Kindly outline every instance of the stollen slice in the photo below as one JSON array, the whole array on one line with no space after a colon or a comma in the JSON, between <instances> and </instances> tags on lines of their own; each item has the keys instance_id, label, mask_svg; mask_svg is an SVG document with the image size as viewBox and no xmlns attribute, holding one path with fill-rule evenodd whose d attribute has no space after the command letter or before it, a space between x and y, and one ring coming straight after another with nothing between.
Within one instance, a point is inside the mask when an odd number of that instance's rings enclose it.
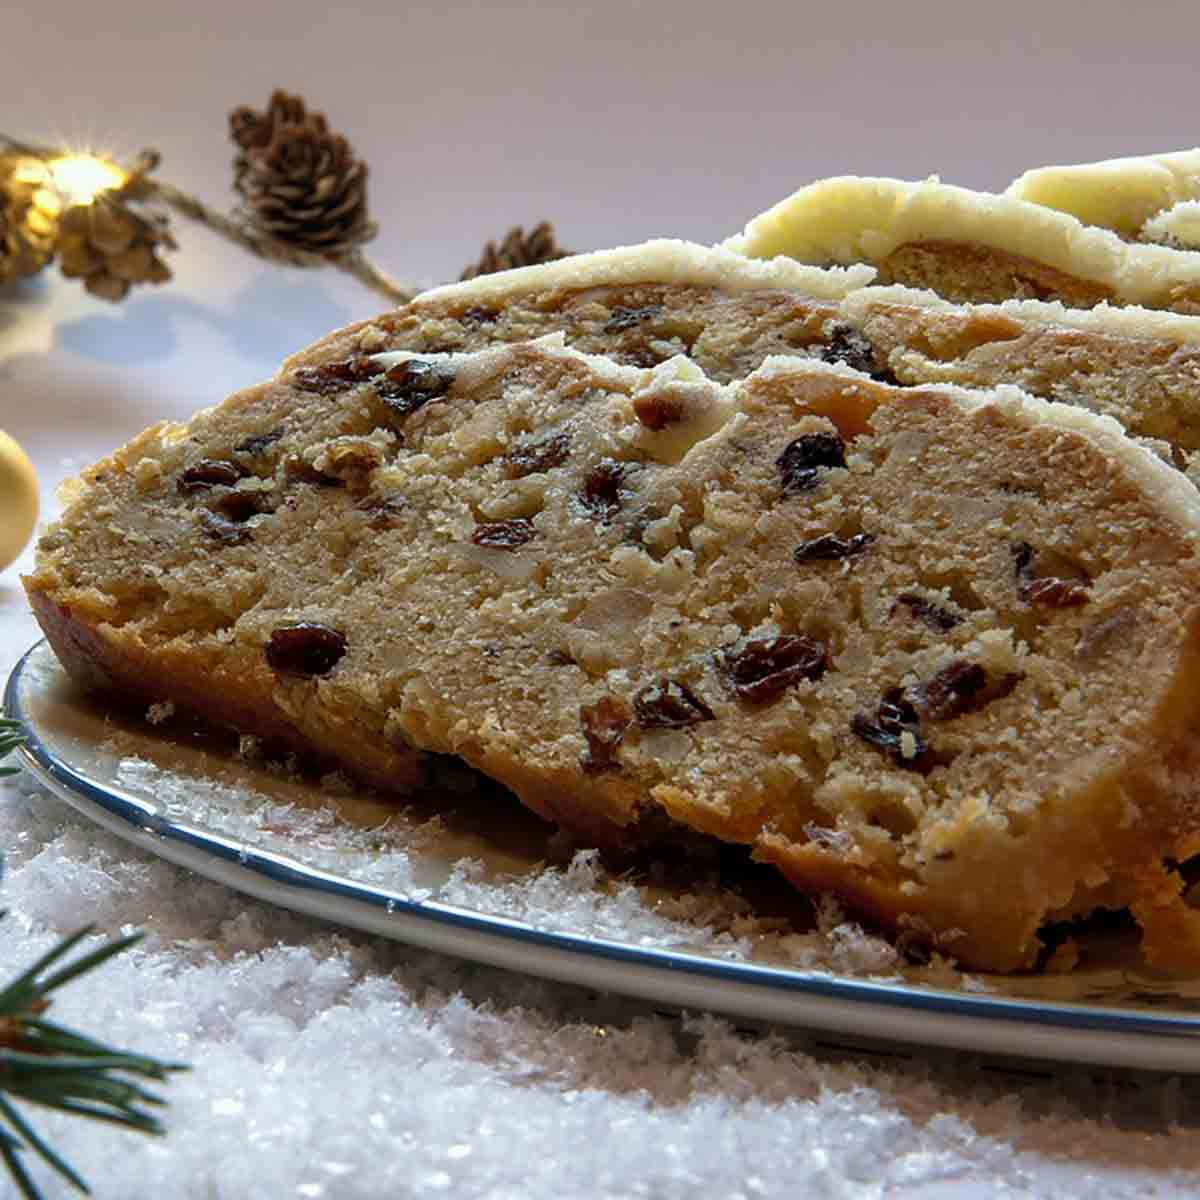
<instances>
[{"instance_id":1,"label":"stollen slice","mask_svg":"<svg viewBox=\"0 0 1200 1200\"><path fill-rule=\"evenodd\" d=\"M180 426L157 426L85 474L63 519L44 537L27 591L62 661L87 683L146 701L172 701L252 733L311 748L367 781L401 791L418 781L424 753L452 753L513 789L528 806L595 845L707 836L746 845L810 894L831 892L878 923L976 966L1007 971L1037 963L1042 928L1106 907L1131 910L1152 962L1195 966L1200 940L1178 865L1200 850L1196 805L1200 764L1200 498L1185 480L1103 418L1015 391L891 387L843 365L775 356L737 383L714 382L685 357L643 369L570 349L562 336L468 352L365 354L312 389L281 380L242 394Z\"/></svg>"}]
</instances>

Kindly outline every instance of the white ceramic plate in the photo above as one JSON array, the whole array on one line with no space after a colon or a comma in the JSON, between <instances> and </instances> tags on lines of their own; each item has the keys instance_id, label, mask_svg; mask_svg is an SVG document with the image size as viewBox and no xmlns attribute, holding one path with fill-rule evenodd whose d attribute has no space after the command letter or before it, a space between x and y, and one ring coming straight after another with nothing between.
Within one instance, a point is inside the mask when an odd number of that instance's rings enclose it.
<instances>
[{"instance_id":1,"label":"white ceramic plate","mask_svg":"<svg viewBox=\"0 0 1200 1200\"><path fill-rule=\"evenodd\" d=\"M673 1008L712 1010L755 1023L817 1031L841 1041L877 1040L974 1050L998 1056L1200 1073L1200 982L1150 978L1115 959L1102 967L1055 976L1006 978L904 969L884 957L872 975L842 969L805 969L780 954L781 947L808 946L823 935L755 937L734 936L667 904L664 918L649 889L606 883L584 861L565 873L537 862L549 843L517 809L501 809L501 826L489 834L472 827L471 797L433 817L427 809L399 815L394 807L293 782L213 750L188 731L165 734L148 724L107 713L76 693L44 642L26 654L8 682L4 708L32 731L23 759L34 776L78 811L141 849L257 898L401 942L535 975L642 998ZM806 948L800 962L820 957Z\"/></svg>"}]
</instances>

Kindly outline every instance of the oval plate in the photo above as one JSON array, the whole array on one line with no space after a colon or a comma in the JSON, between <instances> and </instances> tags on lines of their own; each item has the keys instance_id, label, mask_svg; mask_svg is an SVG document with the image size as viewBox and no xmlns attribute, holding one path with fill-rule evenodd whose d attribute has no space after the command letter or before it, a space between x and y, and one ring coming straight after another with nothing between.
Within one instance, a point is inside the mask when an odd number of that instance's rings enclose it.
<instances>
[{"instance_id":1,"label":"oval plate","mask_svg":"<svg viewBox=\"0 0 1200 1200\"><path fill-rule=\"evenodd\" d=\"M1112 961L1102 969L1039 977L960 976L942 969L935 985L889 964L884 979L770 963L700 926L693 938L677 935L649 909L630 908L628 885L603 911L570 908L579 891L562 892L563 873L540 867L536 831L520 810L504 810L504 833L471 828L471 802L431 817L428 811L399 820L397 807L284 780L203 746L193 735L165 737L156 727L101 710L74 690L45 641L27 652L8 681L4 709L30 729L24 764L42 784L101 827L149 853L266 902L416 946L532 975L633 996L675 1009L711 1010L754 1023L819 1032L853 1044L876 1041L965 1049L1008 1058L1079 1062L1176 1072L1200 1072L1200 981L1160 979ZM523 903L514 903L512 886L480 883L483 859L494 880L521 878ZM510 835L526 821L525 849Z\"/></svg>"}]
</instances>

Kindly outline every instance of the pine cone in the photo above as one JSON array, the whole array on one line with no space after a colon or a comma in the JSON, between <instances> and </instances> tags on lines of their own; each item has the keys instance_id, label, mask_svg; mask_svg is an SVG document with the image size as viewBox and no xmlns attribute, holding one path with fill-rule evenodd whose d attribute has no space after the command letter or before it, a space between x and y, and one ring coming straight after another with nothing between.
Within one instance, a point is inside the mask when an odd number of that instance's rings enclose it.
<instances>
[{"instance_id":1,"label":"pine cone","mask_svg":"<svg viewBox=\"0 0 1200 1200\"><path fill-rule=\"evenodd\" d=\"M56 214L53 205L40 206L37 201L38 194L46 180L45 169L37 159L14 155L2 155L0 159L0 284L16 278L32 276L45 267L53 256L57 225Z\"/></svg>"},{"instance_id":2,"label":"pine cone","mask_svg":"<svg viewBox=\"0 0 1200 1200\"><path fill-rule=\"evenodd\" d=\"M307 112L303 98L276 90L264 114L243 106L230 114L231 135L240 149L234 161L235 187L244 199L243 214L248 226L279 242L308 253L338 258L374 236L377 227L368 219L366 189L367 165L358 159L346 138L329 130L323 114Z\"/></svg>"},{"instance_id":3,"label":"pine cone","mask_svg":"<svg viewBox=\"0 0 1200 1200\"><path fill-rule=\"evenodd\" d=\"M549 222L544 221L535 226L527 236L520 225L511 229L498 247L491 240L487 243L479 260L466 268L460 276L460 280L466 280L510 269L549 262L569 256L574 252L562 249L556 241L553 225Z\"/></svg>"},{"instance_id":4,"label":"pine cone","mask_svg":"<svg viewBox=\"0 0 1200 1200\"><path fill-rule=\"evenodd\" d=\"M176 244L167 227L165 218L156 214L136 212L117 195L100 194L90 203L71 206L64 210L59 220L60 234L58 244L60 267L65 277L82 277L86 291L113 302L124 299L132 285L140 283L162 284L171 278L171 270L158 256L159 249L176 249Z\"/></svg>"}]
</instances>

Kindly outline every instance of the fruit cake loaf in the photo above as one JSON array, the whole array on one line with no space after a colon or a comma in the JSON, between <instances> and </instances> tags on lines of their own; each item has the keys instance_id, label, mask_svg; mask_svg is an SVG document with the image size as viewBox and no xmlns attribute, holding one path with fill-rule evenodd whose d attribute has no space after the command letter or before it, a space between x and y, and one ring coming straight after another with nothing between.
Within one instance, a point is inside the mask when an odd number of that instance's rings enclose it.
<instances>
[{"instance_id":1,"label":"fruit cake loaf","mask_svg":"<svg viewBox=\"0 0 1200 1200\"><path fill-rule=\"evenodd\" d=\"M761 259L784 255L815 265L866 263L877 267L879 282L930 288L946 298L966 302L997 302L1012 298L1056 300L1081 309L1105 302L1200 313L1200 255L1159 246L1129 244L1109 230L1084 225L1073 216L1027 201L945 185L934 179L916 183L876 178L840 177L812 183L749 222L742 233L726 240L725 247Z\"/></svg>"},{"instance_id":2,"label":"fruit cake loaf","mask_svg":"<svg viewBox=\"0 0 1200 1200\"><path fill-rule=\"evenodd\" d=\"M1155 962L1200 961L1200 935L1172 866L1200 851L1196 798L1200 764L1200 499L1182 477L1126 438L1113 422L1016 392L890 387L842 365L772 357L741 383L716 384L684 358L641 369L566 348L561 337L464 353L364 355L308 392L280 383L243 393L183 426L158 426L84 475L75 501L43 540L28 595L63 661L89 681L187 705L267 736L285 732L375 782L409 785L422 750L458 755L579 836L604 845L680 827L750 846L808 892L831 891L876 919L981 967L1012 969L1036 962L1039 926L1102 907L1130 907Z\"/></svg>"}]
</instances>

